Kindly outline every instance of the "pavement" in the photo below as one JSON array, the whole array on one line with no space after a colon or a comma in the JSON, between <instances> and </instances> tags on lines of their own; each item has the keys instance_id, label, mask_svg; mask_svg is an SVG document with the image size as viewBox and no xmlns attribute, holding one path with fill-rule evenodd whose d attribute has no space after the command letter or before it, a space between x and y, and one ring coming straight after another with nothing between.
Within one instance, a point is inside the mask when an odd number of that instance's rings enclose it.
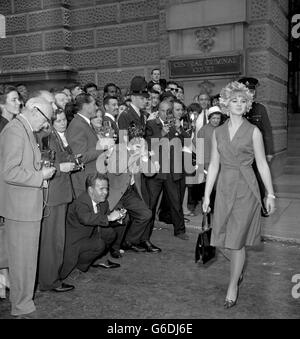
<instances>
[{"instance_id":1,"label":"pavement","mask_svg":"<svg viewBox=\"0 0 300 339\"><path fill-rule=\"evenodd\" d=\"M54 292L37 292L35 298L39 319L103 319L111 321L118 319L222 319L300 319L300 298L300 287L295 284L300 281L300 245L295 243L272 241L263 241L260 246L249 251L247 257L247 265L244 282L241 286L237 306L229 310L223 309L223 304L229 279L229 263L219 252L215 260L205 266L194 262L194 250L198 233L198 229L188 226L187 231L189 238L187 242L173 236L173 226L161 223L157 223L152 236L153 243L164 250L159 254L137 253L126 252L124 257L119 260L121 268L108 270L91 268L86 274L76 271L68 278L67 282L75 285L76 289L71 292L59 294ZM10 319L10 305L8 299L0 301L0 319ZM281 209L288 208L286 202Z\"/></svg>"}]
</instances>

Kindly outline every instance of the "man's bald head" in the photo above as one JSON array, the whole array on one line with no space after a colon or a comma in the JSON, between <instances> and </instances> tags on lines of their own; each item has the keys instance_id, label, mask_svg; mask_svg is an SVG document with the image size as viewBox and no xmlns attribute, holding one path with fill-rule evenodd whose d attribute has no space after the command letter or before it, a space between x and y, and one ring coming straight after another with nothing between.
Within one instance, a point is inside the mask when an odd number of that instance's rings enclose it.
<instances>
[{"instance_id":1,"label":"man's bald head","mask_svg":"<svg viewBox=\"0 0 300 339\"><path fill-rule=\"evenodd\" d=\"M49 127L49 123L51 120L53 113L53 109L51 104L45 99L41 97L35 97L28 100L24 109L22 113L26 116L30 123L34 131L38 131L42 129L42 128L46 128Z\"/></svg>"},{"instance_id":2,"label":"man's bald head","mask_svg":"<svg viewBox=\"0 0 300 339\"><path fill-rule=\"evenodd\" d=\"M54 95L50 92L46 90L39 90L37 91L32 93L31 99L32 98L42 98L49 102L52 105L53 109L53 110L57 110L58 107L56 106L55 99Z\"/></svg>"}]
</instances>

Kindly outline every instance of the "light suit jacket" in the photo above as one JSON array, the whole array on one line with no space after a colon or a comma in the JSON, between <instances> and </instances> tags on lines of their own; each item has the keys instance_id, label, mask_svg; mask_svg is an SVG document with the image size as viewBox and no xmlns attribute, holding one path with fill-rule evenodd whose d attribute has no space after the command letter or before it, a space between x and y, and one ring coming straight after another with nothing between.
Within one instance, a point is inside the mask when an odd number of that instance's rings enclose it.
<instances>
[{"instance_id":1,"label":"light suit jacket","mask_svg":"<svg viewBox=\"0 0 300 339\"><path fill-rule=\"evenodd\" d=\"M28 123L22 116L19 116L4 127L0 135L0 214L6 218L17 221L39 221L42 219L43 202L43 193L42 188L43 178L40 166L41 155L33 133Z\"/></svg>"}]
</instances>

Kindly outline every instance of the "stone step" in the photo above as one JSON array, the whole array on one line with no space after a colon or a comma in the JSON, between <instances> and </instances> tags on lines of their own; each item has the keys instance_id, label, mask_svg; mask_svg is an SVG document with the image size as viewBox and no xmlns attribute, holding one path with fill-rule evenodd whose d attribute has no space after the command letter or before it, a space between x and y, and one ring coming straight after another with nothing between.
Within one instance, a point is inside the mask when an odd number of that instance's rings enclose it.
<instances>
[{"instance_id":1,"label":"stone step","mask_svg":"<svg viewBox=\"0 0 300 339\"><path fill-rule=\"evenodd\" d=\"M295 194L299 194L300 196L300 183L299 185L291 183L290 185L284 184L276 184L275 182L274 187L275 191L278 193L286 193L286 194L290 193Z\"/></svg>"},{"instance_id":2,"label":"stone step","mask_svg":"<svg viewBox=\"0 0 300 339\"><path fill-rule=\"evenodd\" d=\"M300 168L300 157L298 156L289 156L286 161L286 166L299 166L299 170Z\"/></svg>"},{"instance_id":3,"label":"stone step","mask_svg":"<svg viewBox=\"0 0 300 339\"><path fill-rule=\"evenodd\" d=\"M300 201L300 193L292 193L288 192L286 193L276 192L276 196L279 198L292 199L299 199Z\"/></svg>"},{"instance_id":4,"label":"stone step","mask_svg":"<svg viewBox=\"0 0 300 339\"><path fill-rule=\"evenodd\" d=\"M296 175L300 173L300 169L299 166L291 166L287 165L284 167L283 174L292 175Z\"/></svg>"}]
</instances>

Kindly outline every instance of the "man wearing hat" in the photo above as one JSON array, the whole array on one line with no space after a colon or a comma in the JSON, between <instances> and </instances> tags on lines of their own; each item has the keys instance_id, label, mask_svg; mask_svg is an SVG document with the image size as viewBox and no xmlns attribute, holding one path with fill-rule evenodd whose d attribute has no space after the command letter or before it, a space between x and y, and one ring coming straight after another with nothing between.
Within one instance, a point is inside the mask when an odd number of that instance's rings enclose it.
<instances>
[{"instance_id":1,"label":"man wearing hat","mask_svg":"<svg viewBox=\"0 0 300 339\"><path fill-rule=\"evenodd\" d=\"M263 136L267 160L270 162L272 160L274 151L273 148L273 142L272 129L270 121L267 112L266 107L260 103L254 101L251 110L247 113L246 117L249 122L258 127L261 132ZM256 78L248 77L244 77L239 80L239 82L244 84L250 91L254 96L254 100L255 100L257 88L259 86L259 82ZM262 203L262 216L267 217L268 215L264 206L265 188L259 174L256 164L254 162L253 166L259 185Z\"/></svg>"},{"instance_id":2,"label":"man wearing hat","mask_svg":"<svg viewBox=\"0 0 300 339\"><path fill-rule=\"evenodd\" d=\"M120 205L126 209L131 219L122 247L126 251L156 253L161 252L161 249L150 242L150 232L152 213L146 204L145 199L147 192L144 180L144 176L140 173L133 174L129 172L124 173L109 173L110 187L110 195L108 199L111 208ZM120 144L123 144L124 131L128 131L129 140L133 139L136 135L131 135L133 128L136 132L132 134L138 134L139 138L144 134L146 123L146 116L143 110L145 109L149 95L147 91L147 83L144 77L137 76L132 79L130 90L131 100L130 106L119 116L118 124L120 132Z\"/></svg>"},{"instance_id":3,"label":"man wearing hat","mask_svg":"<svg viewBox=\"0 0 300 339\"><path fill-rule=\"evenodd\" d=\"M137 76L132 79L130 89L131 102L129 106L120 116L118 120L119 129L124 131L128 131L134 124L137 129L145 130L146 123L147 119L144 111L146 107L149 96L147 88L147 83L144 77Z\"/></svg>"}]
</instances>

